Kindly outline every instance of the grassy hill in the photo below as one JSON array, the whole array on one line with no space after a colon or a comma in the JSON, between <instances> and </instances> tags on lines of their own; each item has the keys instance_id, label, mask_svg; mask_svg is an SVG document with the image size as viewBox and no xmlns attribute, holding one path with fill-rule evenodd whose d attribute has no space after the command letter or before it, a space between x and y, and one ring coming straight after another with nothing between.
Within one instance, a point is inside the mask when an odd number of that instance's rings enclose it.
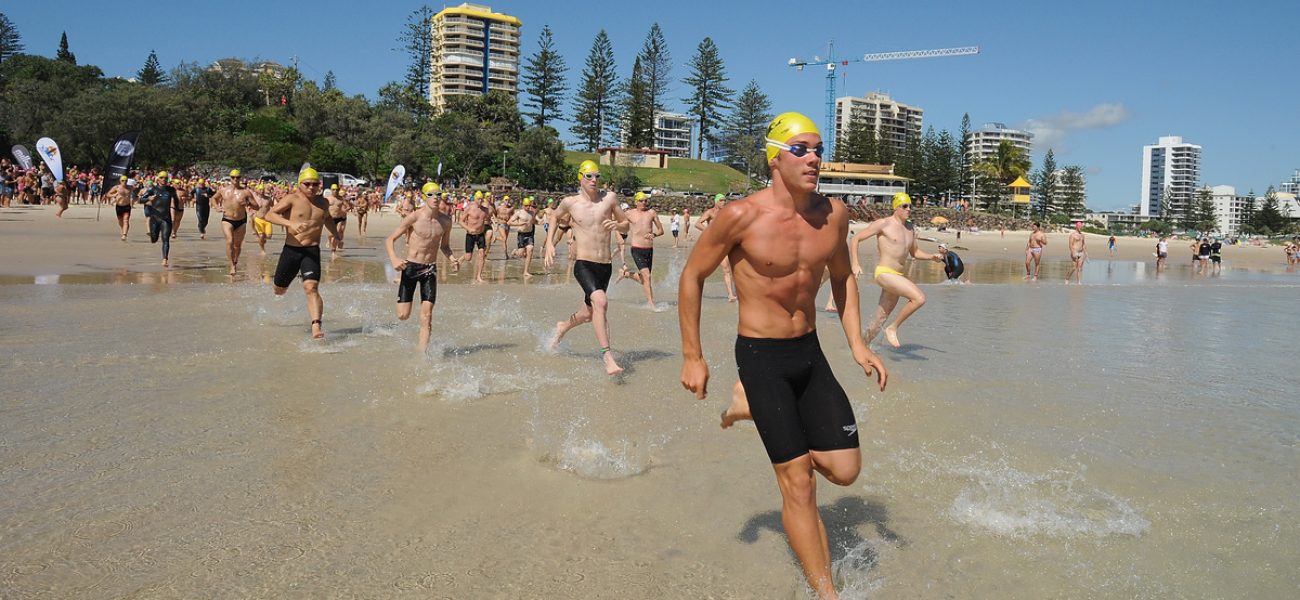
<instances>
[{"instance_id":1,"label":"grassy hill","mask_svg":"<svg viewBox=\"0 0 1300 600\"><path fill-rule=\"evenodd\" d=\"M696 192L706 194L737 192L745 190L746 178L744 174L726 165L701 160L672 158L667 169L637 168L632 169L645 186L669 190L680 193ZM584 160L596 160L596 154L590 153L567 151L566 162L575 168Z\"/></svg>"}]
</instances>

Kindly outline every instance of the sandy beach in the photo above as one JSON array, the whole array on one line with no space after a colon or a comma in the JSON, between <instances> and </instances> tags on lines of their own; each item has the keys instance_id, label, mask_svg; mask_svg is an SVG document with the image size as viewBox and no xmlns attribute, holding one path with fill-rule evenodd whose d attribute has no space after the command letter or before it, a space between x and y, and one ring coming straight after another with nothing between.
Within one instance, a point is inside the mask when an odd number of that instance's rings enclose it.
<instances>
[{"instance_id":1,"label":"sandy beach","mask_svg":"<svg viewBox=\"0 0 1300 600\"><path fill-rule=\"evenodd\" d=\"M783 535L773 473L752 424L721 431L717 421L734 378L735 305L727 303L718 274L705 286L703 344L713 377L705 402L681 390L675 282L689 251L659 237L655 259L656 310L648 309L638 285L617 283L609 293L613 345L627 373L605 377L590 327L575 329L555 352L543 349L556 321L576 309L582 294L562 267L528 281L494 249L484 286L441 268L432 346L418 353L415 322L397 322L382 243L397 219L378 214L361 241L350 218L347 249L324 266L325 340L311 341L301 288L275 298L267 280L284 239L277 231L263 258L250 238L238 278L227 278L219 229L200 242L191 210L172 249L173 268L163 269L137 209L128 242L119 241L111 209L75 206L59 221L50 207L0 209L0 382L0 596L7 598L804 598L807 590ZM837 581L846 598L1290 598L1300 588L1296 464L1300 447L1299 383L1292 356L1260 341L1300 337L1293 311L1300 274L1286 270L1280 249L1227 247L1222 275L1196 277L1173 242L1169 269L1155 274L1150 240L1123 238L1112 261L1102 236L1088 236L1092 257L1081 286L1064 286L1066 236L1051 233L1041 282L1022 281L1025 232L962 234L924 230L963 253L975 285L945 285L936 263L911 268L929 301L901 330L902 348L874 345L892 374L888 390L878 392L851 360L836 314L818 314L819 341L855 409L862 443L863 476L850 487L817 484ZM879 289L863 279L864 313ZM874 242L862 256L874 265Z\"/></svg>"}]
</instances>

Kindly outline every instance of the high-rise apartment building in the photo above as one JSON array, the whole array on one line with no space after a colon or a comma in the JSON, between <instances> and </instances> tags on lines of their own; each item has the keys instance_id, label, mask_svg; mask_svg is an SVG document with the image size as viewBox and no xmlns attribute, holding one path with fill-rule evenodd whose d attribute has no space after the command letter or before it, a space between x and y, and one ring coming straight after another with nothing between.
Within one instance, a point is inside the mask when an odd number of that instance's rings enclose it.
<instances>
[{"instance_id":1,"label":"high-rise apartment building","mask_svg":"<svg viewBox=\"0 0 1300 600\"><path fill-rule=\"evenodd\" d=\"M1200 168L1201 146L1184 143L1180 136L1161 136L1155 145L1144 146L1139 214L1168 220L1181 218L1195 200L1196 191L1200 184Z\"/></svg>"},{"instance_id":2,"label":"high-rise apartment building","mask_svg":"<svg viewBox=\"0 0 1300 600\"><path fill-rule=\"evenodd\" d=\"M1293 174L1292 178L1289 180L1281 183L1279 191L1292 194L1300 194L1300 169L1296 169Z\"/></svg>"},{"instance_id":3,"label":"high-rise apartment building","mask_svg":"<svg viewBox=\"0 0 1300 600\"><path fill-rule=\"evenodd\" d=\"M841 97L836 100L835 137L837 145L847 141L847 134L853 120L865 120L882 144L889 147L894 156L901 156L906 150L909 138L919 141L922 135L923 109L895 101L887 95L879 92L870 92L864 97Z\"/></svg>"},{"instance_id":4,"label":"high-rise apartment building","mask_svg":"<svg viewBox=\"0 0 1300 600\"><path fill-rule=\"evenodd\" d=\"M438 112L445 107L448 97L455 95L484 95L491 90L499 90L515 96L518 90L521 21L516 17L492 11L488 6L466 3L443 9L432 18L433 44L431 60L430 102Z\"/></svg>"},{"instance_id":5,"label":"high-rise apartment building","mask_svg":"<svg viewBox=\"0 0 1300 600\"><path fill-rule=\"evenodd\" d=\"M1238 195L1233 186L1223 185L1203 187L1202 190L1210 192L1213 201L1216 220L1216 227L1212 232L1227 235L1236 235L1242 231L1243 221L1242 216L1249 206L1255 203L1255 199L1248 195Z\"/></svg>"},{"instance_id":6,"label":"high-rise apartment building","mask_svg":"<svg viewBox=\"0 0 1300 600\"><path fill-rule=\"evenodd\" d=\"M694 122L693 118L684 114L665 112L659 112L655 114L654 127L655 149L667 151L671 157L686 158L691 158L691 141Z\"/></svg>"},{"instance_id":7,"label":"high-rise apartment building","mask_svg":"<svg viewBox=\"0 0 1300 600\"><path fill-rule=\"evenodd\" d=\"M1026 131L1008 128L1005 124L997 122L990 122L984 124L980 129L969 132L966 141L968 145L967 157L971 164L990 159L996 155L998 147L1003 140L1009 141L1013 147L1020 149L1026 159L1031 159L1033 148L1033 133Z\"/></svg>"}]
</instances>

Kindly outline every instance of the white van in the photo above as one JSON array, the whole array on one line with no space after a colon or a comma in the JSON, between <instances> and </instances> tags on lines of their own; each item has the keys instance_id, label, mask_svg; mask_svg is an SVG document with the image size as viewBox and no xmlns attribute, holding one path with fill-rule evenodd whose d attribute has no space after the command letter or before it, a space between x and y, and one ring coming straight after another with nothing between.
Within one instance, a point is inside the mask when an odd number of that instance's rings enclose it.
<instances>
[{"instance_id":1,"label":"white van","mask_svg":"<svg viewBox=\"0 0 1300 600\"><path fill-rule=\"evenodd\" d=\"M336 178L341 187L359 187L369 185L366 179L360 178L348 173L328 172L320 172L321 178L332 177Z\"/></svg>"}]
</instances>

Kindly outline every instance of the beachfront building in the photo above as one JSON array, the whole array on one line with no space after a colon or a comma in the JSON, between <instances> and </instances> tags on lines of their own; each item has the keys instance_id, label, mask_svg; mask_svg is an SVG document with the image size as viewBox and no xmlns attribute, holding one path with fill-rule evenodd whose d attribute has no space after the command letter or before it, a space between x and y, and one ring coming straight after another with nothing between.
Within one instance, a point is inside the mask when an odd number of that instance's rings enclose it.
<instances>
[{"instance_id":1,"label":"beachfront building","mask_svg":"<svg viewBox=\"0 0 1300 600\"><path fill-rule=\"evenodd\" d=\"M1029 161L1033 151L1033 133L1022 130L1013 129L1000 122L987 122L979 129L968 133L965 140L967 147L966 159L970 165L995 158L999 147L1004 140L1013 147L1022 151L1025 159ZM995 199L989 196L983 181L976 183L973 179L970 183L976 188L973 198L977 206L986 206Z\"/></svg>"},{"instance_id":2,"label":"beachfront building","mask_svg":"<svg viewBox=\"0 0 1300 600\"><path fill-rule=\"evenodd\" d=\"M852 121L865 120L876 134L882 145L887 146L894 156L902 156L906 151L909 140L920 140L922 135L923 109L896 101L886 94L872 91L860 98L848 96L836 99L835 132L835 140L846 140Z\"/></svg>"},{"instance_id":3,"label":"beachfront building","mask_svg":"<svg viewBox=\"0 0 1300 600\"><path fill-rule=\"evenodd\" d=\"M1196 191L1200 185L1200 168L1201 146L1186 143L1179 136L1161 136L1155 145L1143 146L1143 161L1139 208L1140 214L1172 221L1180 219L1194 202Z\"/></svg>"},{"instance_id":4,"label":"beachfront building","mask_svg":"<svg viewBox=\"0 0 1300 600\"><path fill-rule=\"evenodd\" d=\"M818 192L825 195L837 197L849 204L868 203L884 203L889 201L896 192L905 192L911 179L894 174L894 164L865 164L827 161L821 164L818 182Z\"/></svg>"},{"instance_id":5,"label":"beachfront building","mask_svg":"<svg viewBox=\"0 0 1300 600\"><path fill-rule=\"evenodd\" d=\"M1300 195L1300 169L1296 169L1293 174L1290 180L1282 182L1278 190L1285 193Z\"/></svg>"},{"instance_id":6,"label":"beachfront building","mask_svg":"<svg viewBox=\"0 0 1300 600\"><path fill-rule=\"evenodd\" d=\"M1208 191L1213 201L1217 227L1215 233L1220 233L1226 235L1235 235L1241 232L1241 228L1244 224L1242 215L1249 205L1254 202L1254 198L1248 195L1238 195L1233 186L1225 185L1205 186L1201 191Z\"/></svg>"},{"instance_id":7,"label":"beachfront building","mask_svg":"<svg viewBox=\"0 0 1300 600\"><path fill-rule=\"evenodd\" d=\"M1100 223L1104 229L1121 232L1138 230L1151 218L1132 212L1110 211L1090 213L1086 214L1086 220Z\"/></svg>"},{"instance_id":8,"label":"beachfront building","mask_svg":"<svg viewBox=\"0 0 1300 600\"><path fill-rule=\"evenodd\" d=\"M430 101L436 111L442 111L450 95L484 95L495 89L517 97L518 87L521 21L516 17L492 11L488 6L466 3L444 9L432 17L433 43L431 60Z\"/></svg>"},{"instance_id":9,"label":"beachfront building","mask_svg":"<svg viewBox=\"0 0 1300 600\"><path fill-rule=\"evenodd\" d=\"M668 112L656 112L653 128L655 143L655 149L665 151L672 157L679 158L691 158L691 143L694 126L694 119L688 115Z\"/></svg>"},{"instance_id":10,"label":"beachfront building","mask_svg":"<svg viewBox=\"0 0 1300 600\"><path fill-rule=\"evenodd\" d=\"M980 129L969 132L965 140L968 148L966 159L972 164L990 159L996 156L998 147L1003 140L1010 142L1012 146L1022 151L1027 159L1032 156L1033 148L1033 133L1026 131L1009 128L1005 124L997 122L990 122L984 124Z\"/></svg>"}]
</instances>

